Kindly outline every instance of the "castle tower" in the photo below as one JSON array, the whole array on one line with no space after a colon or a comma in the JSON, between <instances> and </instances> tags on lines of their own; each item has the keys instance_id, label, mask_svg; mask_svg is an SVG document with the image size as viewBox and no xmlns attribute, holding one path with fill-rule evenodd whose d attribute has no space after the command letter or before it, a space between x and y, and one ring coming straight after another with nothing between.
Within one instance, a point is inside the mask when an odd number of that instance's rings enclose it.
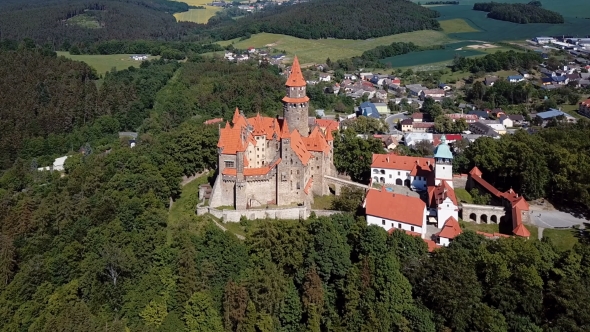
<instances>
[{"instance_id":1,"label":"castle tower","mask_svg":"<svg viewBox=\"0 0 590 332\"><path fill-rule=\"evenodd\" d=\"M309 135L308 114L309 99L306 95L306 82L303 77L298 59L295 55L291 71L286 83L286 95L282 100L284 104L284 119L287 121L289 128L298 130L302 136L306 137Z\"/></svg>"},{"instance_id":2,"label":"castle tower","mask_svg":"<svg viewBox=\"0 0 590 332\"><path fill-rule=\"evenodd\" d=\"M452 168L453 156L447 143L445 134L441 138L441 143L436 147L434 155L435 163L435 184L438 185L442 180L446 180L448 184L452 187L453 185L453 177Z\"/></svg>"}]
</instances>

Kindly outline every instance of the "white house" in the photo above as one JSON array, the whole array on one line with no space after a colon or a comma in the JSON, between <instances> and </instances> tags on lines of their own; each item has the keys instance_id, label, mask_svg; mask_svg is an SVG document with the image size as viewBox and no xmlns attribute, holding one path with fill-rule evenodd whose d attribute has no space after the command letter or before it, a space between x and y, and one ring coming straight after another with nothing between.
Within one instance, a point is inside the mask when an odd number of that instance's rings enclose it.
<instances>
[{"instance_id":1,"label":"white house","mask_svg":"<svg viewBox=\"0 0 590 332\"><path fill-rule=\"evenodd\" d=\"M422 238L426 238L426 224L428 216L426 205L420 198L389 192L383 189L379 190L374 189L370 189L367 194L362 206L366 209L366 217L368 225L375 225L381 227L386 230L399 229L414 235L418 235Z\"/></svg>"},{"instance_id":2,"label":"white house","mask_svg":"<svg viewBox=\"0 0 590 332\"><path fill-rule=\"evenodd\" d=\"M331 80L332 79L330 74L328 73L320 73L319 76L319 81L324 82L330 82Z\"/></svg>"},{"instance_id":3,"label":"white house","mask_svg":"<svg viewBox=\"0 0 590 332\"><path fill-rule=\"evenodd\" d=\"M459 209L457 199L452 185L452 181L442 181L438 186L428 186L428 201L430 216L433 216L437 218L437 227L442 228L446 220L452 217L452 218L459 219L458 214Z\"/></svg>"},{"instance_id":4,"label":"white house","mask_svg":"<svg viewBox=\"0 0 590 332\"><path fill-rule=\"evenodd\" d=\"M371 176L374 183L397 185L402 185L422 190L426 190L427 180L431 175L435 168L434 158L429 158L402 156L391 154L374 154L371 166Z\"/></svg>"},{"instance_id":5,"label":"white house","mask_svg":"<svg viewBox=\"0 0 590 332\"><path fill-rule=\"evenodd\" d=\"M501 116L499 119L499 123L503 125L503 126L507 128L511 128L514 127L514 121L508 117L506 116Z\"/></svg>"},{"instance_id":6,"label":"white house","mask_svg":"<svg viewBox=\"0 0 590 332\"><path fill-rule=\"evenodd\" d=\"M456 218L450 216L444 223L442 229L439 233L435 234L437 244L444 246L448 246L453 239L462 233L460 226Z\"/></svg>"}]
</instances>

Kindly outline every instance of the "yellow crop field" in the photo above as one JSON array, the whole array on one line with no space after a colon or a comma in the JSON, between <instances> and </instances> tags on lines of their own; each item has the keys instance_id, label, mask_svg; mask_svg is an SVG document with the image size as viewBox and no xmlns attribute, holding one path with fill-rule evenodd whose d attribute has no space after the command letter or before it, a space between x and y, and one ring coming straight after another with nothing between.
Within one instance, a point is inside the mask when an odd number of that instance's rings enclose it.
<instances>
[{"instance_id":1,"label":"yellow crop field","mask_svg":"<svg viewBox=\"0 0 590 332\"><path fill-rule=\"evenodd\" d=\"M434 45L447 43L453 41L442 32L429 30L422 31L418 31L387 36L365 40L333 39L308 40L280 34L261 33L253 35L249 39L241 41L237 39L219 42L217 43L221 45L226 46L234 42L234 47L241 49L252 47L258 48L267 46L279 50L283 50L287 52L289 56L293 55L297 55L302 63L323 63L328 57L332 60L347 58L360 55L365 51L381 45L386 45L396 42L412 42L418 45Z\"/></svg>"},{"instance_id":2,"label":"yellow crop field","mask_svg":"<svg viewBox=\"0 0 590 332\"><path fill-rule=\"evenodd\" d=\"M190 6L204 6L206 9L190 9L186 12L177 13L173 14L177 21L186 21L198 23L207 23L210 18L214 16L216 12L217 12L223 9L219 7L207 6L206 4L211 2L214 0L184 0L180 2L186 3Z\"/></svg>"}]
</instances>

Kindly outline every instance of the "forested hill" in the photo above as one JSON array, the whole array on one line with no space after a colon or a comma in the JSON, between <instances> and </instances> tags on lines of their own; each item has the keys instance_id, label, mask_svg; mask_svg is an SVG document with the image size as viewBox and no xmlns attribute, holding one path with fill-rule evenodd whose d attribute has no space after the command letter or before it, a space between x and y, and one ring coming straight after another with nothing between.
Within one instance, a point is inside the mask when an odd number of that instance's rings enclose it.
<instances>
[{"instance_id":1,"label":"forested hill","mask_svg":"<svg viewBox=\"0 0 590 332\"><path fill-rule=\"evenodd\" d=\"M263 32L284 34L307 39L333 38L350 39L365 39L406 32L429 29L436 30L440 29L440 24L435 20L439 13L405 0L313 0L305 3L288 6L278 6L232 22L225 23L219 28L214 30L214 34L220 38L225 40L243 36L247 33L254 33Z\"/></svg>"},{"instance_id":2,"label":"forested hill","mask_svg":"<svg viewBox=\"0 0 590 332\"><path fill-rule=\"evenodd\" d=\"M475 10L488 12L487 17L494 19L506 21L523 24L532 23L544 23L559 24L564 23L564 19L562 15L556 12L541 8L541 3L538 1L533 1L527 4L519 3L509 4L511 3L498 3L494 2L484 3L475 3L473 9Z\"/></svg>"},{"instance_id":3,"label":"forested hill","mask_svg":"<svg viewBox=\"0 0 590 332\"><path fill-rule=\"evenodd\" d=\"M81 0L29 0L25 1L11 0L0 1L0 30L2 39L21 40L25 38L30 38L40 45L50 44L53 49L69 49L69 44L84 44L107 40L132 40L143 39L168 41L173 40L178 40L188 32L188 27L197 25L189 23L178 24L171 13L189 10L187 5L181 2L162 0L99 0L95 1ZM62 47L65 42L67 47Z\"/></svg>"}]
</instances>

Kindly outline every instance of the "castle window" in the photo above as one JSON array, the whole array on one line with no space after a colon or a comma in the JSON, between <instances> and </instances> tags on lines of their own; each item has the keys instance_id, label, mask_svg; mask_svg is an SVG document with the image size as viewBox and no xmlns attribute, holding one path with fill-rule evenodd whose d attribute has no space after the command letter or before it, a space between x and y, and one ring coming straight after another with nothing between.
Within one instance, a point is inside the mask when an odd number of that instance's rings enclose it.
<instances>
[{"instance_id":1,"label":"castle window","mask_svg":"<svg viewBox=\"0 0 590 332\"><path fill-rule=\"evenodd\" d=\"M392 177L392 175L390 173L389 176L390 180Z\"/></svg>"},{"instance_id":2,"label":"castle window","mask_svg":"<svg viewBox=\"0 0 590 332\"><path fill-rule=\"evenodd\" d=\"M401 174L398 170L398 176L402 175Z\"/></svg>"},{"instance_id":3,"label":"castle window","mask_svg":"<svg viewBox=\"0 0 590 332\"><path fill-rule=\"evenodd\" d=\"M300 182L297 182L296 186L297 184L296 189L300 189Z\"/></svg>"},{"instance_id":4,"label":"castle window","mask_svg":"<svg viewBox=\"0 0 590 332\"><path fill-rule=\"evenodd\" d=\"M398 228L401 229L402 227L401 223L398 223Z\"/></svg>"},{"instance_id":5,"label":"castle window","mask_svg":"<svg viewBox=\"0 0 590 332\"><path fill-rule=\"evenodd\" d=\"M411 231L414 232L414 226L411 226Z\"/></svg>"},{"instance_id":6,"label":"castle window","mask_svg":"<svg viewBox=\"0 0 590 332\"><path fill-rule=\"evenodd\" d=\"M299 169L298 171L297 169L297 175L301 174L300 173Z\"/></svg>"},{"instance_id":7,"label":"castle window","mask_svg":"<svg viewBox=\"0 0 590 332\"><path fill-rule=\"evenodd\" d=\"M233 161L225 161L225 167L230 168L235 168L235 162Z\"/></svg>"},{"instance_id":8,"label":"castle window","mask_svg":"<svg viewBox=\"0 0 590 332\"><path fill-rule=\"evenodd\" d=\"M385 220L382 219L382 225L385 225Z\"/></svg>"},{"instance_id":9,"label":"castle window","mask_svg":"<svg viewBox=\"0 0 590 332\"><path fill-rule=\"evenodd\" d=\"M260 148L257 148L257 151L260 151Z\"/></svg>"}]
</instances>

